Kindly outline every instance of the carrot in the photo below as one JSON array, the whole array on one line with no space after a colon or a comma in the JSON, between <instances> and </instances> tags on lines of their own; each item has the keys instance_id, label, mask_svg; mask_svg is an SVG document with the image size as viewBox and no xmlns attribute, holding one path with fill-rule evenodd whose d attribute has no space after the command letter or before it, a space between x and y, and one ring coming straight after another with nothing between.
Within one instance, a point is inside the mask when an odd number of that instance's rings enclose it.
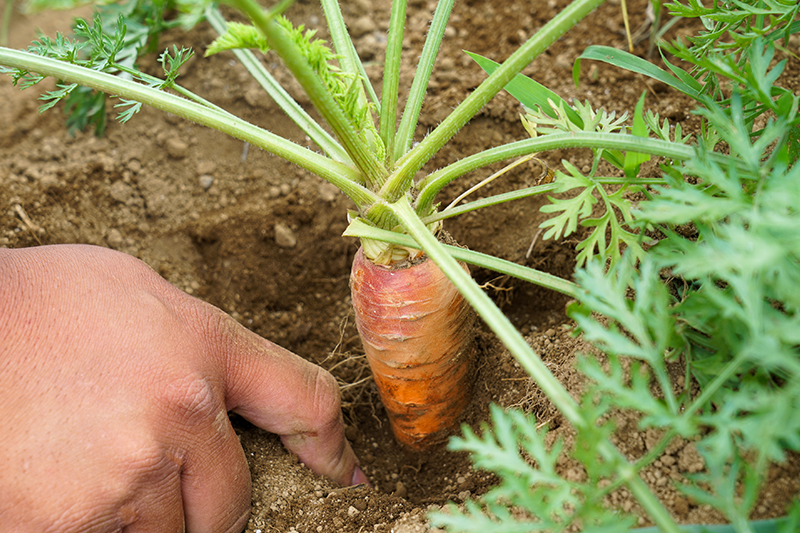
<instances>
[{"instance_id":1,"label":"carrot","mask_svg":"<svg viewBox=\"0 0 800 533\"><path fill-rule=\"evenodd\" d=\"M424 450L443 442L459 421L459 417L471 398L471 363L474 350L472 332L474 312L457 290L431 260L426 259L412 266L394 268L375 265L364 256L363 250L359 249L353 263L350 282L357 327L379 392L396 439L414 450Z\"/></svg>"}]
</instances>

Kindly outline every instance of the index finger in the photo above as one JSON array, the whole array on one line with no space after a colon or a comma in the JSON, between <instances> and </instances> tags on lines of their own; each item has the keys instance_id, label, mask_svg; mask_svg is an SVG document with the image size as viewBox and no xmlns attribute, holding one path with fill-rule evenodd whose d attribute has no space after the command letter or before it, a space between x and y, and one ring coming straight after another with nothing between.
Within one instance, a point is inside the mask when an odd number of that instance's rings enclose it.
<instances>
[{"instance_id":1,"label":"index finger","mask_svg":"<svg viewBox=\"0 0 800 533\"><path fill-rule=\"evenodd\" d=\"M220 311L222 317L219 321L217 336L215 348L226 363L226 407L267 431L280 435L285 446L312 470L345 486L368 482L358 466L358 461L345 436L339 388L332 375L320 367L248 330Z\"/></svg>"}]
</instances>

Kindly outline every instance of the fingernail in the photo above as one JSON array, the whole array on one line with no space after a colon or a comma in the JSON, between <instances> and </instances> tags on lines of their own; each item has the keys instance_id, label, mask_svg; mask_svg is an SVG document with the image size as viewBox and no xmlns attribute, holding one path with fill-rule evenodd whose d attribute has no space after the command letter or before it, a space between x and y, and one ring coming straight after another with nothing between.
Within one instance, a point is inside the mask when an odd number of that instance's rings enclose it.
<instances>
[{"instance_id":1,"label":"fingernail","mask_svg":"<svg viewBox=\"0 0 800 533\"><path fill-rule=\"evenodd\" d=\"M353 475L351 485L353 486L362 484L371 487L371 485L367 477L364 473L360 468L361 467L356 466Z\"/></svg>"}]
</instances>

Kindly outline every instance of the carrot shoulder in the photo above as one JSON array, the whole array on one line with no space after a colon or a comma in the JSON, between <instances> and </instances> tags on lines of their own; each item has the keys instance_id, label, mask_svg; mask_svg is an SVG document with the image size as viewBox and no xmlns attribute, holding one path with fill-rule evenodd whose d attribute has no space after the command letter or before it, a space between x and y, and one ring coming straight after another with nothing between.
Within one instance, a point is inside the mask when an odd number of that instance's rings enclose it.
<instances>
[{"instance_id":1,"label":"carrot shoulder","mask_svg":"<svg viewBox=\"0 0 800 533\"><path fill-rule=\"evenodd\" d=\"M394 269L375 265L368 260L360 248L353 263L351 278L351 292L358 330L379 392L388 414L396 439L416 450L426 449L444 440L456 425L471 396L471 362L474 350L472 332L474 314L467 302L433 262L427 259L410 267Z\"/></svg>"}]
</instances>

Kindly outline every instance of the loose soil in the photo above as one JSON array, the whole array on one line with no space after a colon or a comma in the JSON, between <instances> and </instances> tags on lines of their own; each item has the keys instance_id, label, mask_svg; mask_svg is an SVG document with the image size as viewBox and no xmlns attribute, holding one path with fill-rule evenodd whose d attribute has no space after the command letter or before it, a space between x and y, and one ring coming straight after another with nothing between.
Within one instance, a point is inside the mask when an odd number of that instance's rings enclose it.
<instances>
[{"instance_id":1,"label":"loose soil","mask_svg":"<svg viewBox=\"0 0 800 533\"><path fill-rule=\"evenodd\" d=\"M39 116L36 90L20 92L4 76L0 90L0 246L19 247L58 243L86 243L111 247L143 259L174 285L225 310L247 327L331 371L341 383L348 436L374 487L339 488L312 473L283 449L278 439L236 418L234 422L251 465L254 494L248 532L428 532L425 514L429 509L483 494L497 481L491 474L474 470L465 454L440 449L427 453L409 453L395 443L366 366L351 311L347 276L357 243L342 237L349 201L323 180L234 139L147 108L123 126L111 120L104 138L87 133L68 134L58 109ZM501 61L568 3L564 0L464 0L456 4L426 101L418 138L431 131L485 76L461 50L470 50ZM586 65L578 89L571 82L572 61L590 44L626 46L619 2L610 1L564 37L524 71L564 97L574 97L617 112L631 111L643 90L655 111L690 130L697 125L689 102L666 87L603 65ZM534 198L468 215L447 224L448 231L463 245L569 279L574 269L574 239L543 241L539 235L541 199ZM582 381L573 368L575 355L590 349L572 334L562 295L475 268L472 273L501 306L553 372L577 396ZM311 143L276 107L229 53L203 60L193 59L184 67L180 83L242 117L305 146ZM474 428L487 419L489 403L522 407L569 440L570 430L546 398L488 331L478 331L479 357L474 399L463 419ZM485 107L424 170L428 172L476 151L527 137L518 118L520 107L504 92ZM723 518L677 492L672 481L704 468L692 443L677 440L642 475L680 523L716 523ZM390 1L355 0L342 6L373 83L379 84ZM798 492L800 465L795 459L775 467L754 519L782 515L790 498ZM407 86L436 2L410 0L401 86ZM64 14L32 17L13 14L10 46L24 48L41 28L48 36L66 28ZM615 442L633 460L657 442L657 432L638 430L635 421L622 417ZM535 183L542 169L532 161L489 186L482 196ZM205 24L188 33L170 32L160 46L176 43L202 51L216 34ZM289 12L290 18L325 35L320 7L309 0L300 0ZM588 170L588 153L559 150L541 156L552 167L563 159ZM499 167L488 168L442 193L445 203ZM608 504L636 513L637 505L623 489L612 494ZM646 22L645 0L629 2L633 29ZM791 58L784 85L800 92L798 60ZM274 56L265 59L281 81L287 78ZM581 476L575 464L567 460L560 466L567 475ZM157 74L155 56L143 59L142 68ZM308 104L293 84L288 84L296 99ZM646 54L647 40L637 43L636 53ZM672 32L688 32L686 23Z\"/></svg>"}]
</instances>

